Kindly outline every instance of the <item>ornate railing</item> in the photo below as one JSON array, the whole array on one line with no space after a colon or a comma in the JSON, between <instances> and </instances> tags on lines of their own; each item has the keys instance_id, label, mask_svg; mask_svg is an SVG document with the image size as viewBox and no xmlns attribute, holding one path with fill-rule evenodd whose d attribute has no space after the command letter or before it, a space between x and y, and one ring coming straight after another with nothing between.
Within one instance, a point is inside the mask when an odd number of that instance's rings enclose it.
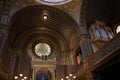
<instances>
[{"instance_id":1,"label":"ornate railing","mask_svg":"<svg viewBox=\"0 0 120 80\"><path fill-rule=\"evenodd\" d=\"M99 51L95 53L88 58L87 62L89 67L96 63L98 63L99 60L99 62L103 60L108 56L111 55L116 51L120 49L120 33L115 36L114 37L113 39L112 39L107 43L99 50L97 50Z\"/></svg>"}]
</instances>

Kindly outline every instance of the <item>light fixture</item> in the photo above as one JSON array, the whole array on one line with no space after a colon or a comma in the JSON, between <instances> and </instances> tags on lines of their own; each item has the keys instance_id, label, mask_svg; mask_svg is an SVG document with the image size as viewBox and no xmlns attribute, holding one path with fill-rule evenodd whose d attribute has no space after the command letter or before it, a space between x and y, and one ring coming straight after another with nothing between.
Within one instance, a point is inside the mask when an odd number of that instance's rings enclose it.
<instances>
[{"instance_id":1,"label":"light fixture","mask_svg":"<svg viewBox=\"0 0 120 80\"><path fill-rule=\"evenodd\" d=\"M69 80L75 80L76 78L76 76L72 74L68 74L70 75L66 76L66 79Z\"/></svg>"},{"instance_id":2,"label":"light fixture","mask_svg":"<svg viewBox=\"0 0 120 80\"><path fill-rule=\"evenodd\" d=\"M44 20L48 19L48 11L47 10L43 10L43 14L42 12L43 18Z\"/></svg>"},{"instance_id":3,"label":"light fixture","mask_svg":"<svg viewBox=\"0 0 120 80\"><path fill-rule=\"evenodd\" d=\"M49 18L48 17L47 15L43 15L43 19L45 20Z\"/></svg>"},{"instance_id":4,"label":"light fixture","mask_svg":"<svg viewBox=\"0 0 120 80\"><path fill-rule=\"evenodd\" d=\"M61 80L64 80L62 77Z\"/></svg>"},{"instance_id":5,"label":"light fixture","mask_svg":"<svg viewBox=\"0 0 120 80\"><path fill-rule=\"evenodd\" d=\"M69 74L68 77L67 75L65 80L75 80L76 78L76 76L72 74ZM62 77L61 80L64 80Z\"/></svg>"},{"instance_id":6,"label":"light fixture","mask_svg":"<svg viewBox=\"0 0 120 80\"><path fill-rule=\"evenodd\" d=\"M24 76L22 75L24 74L20 74L20 77Z\"/></svg>"},{"instance_id":7,"label":"light fixture","mask_svg":"<svg viewBox=\"0 0 120 80\"><path fill-rule=\"evenodd\" d=\"M14 78L15 80L18 79L18 76L14 76Z\"/></svg>"},{"instance_id":8,"label":"light fixture","mask_svg":"<svg viewBox=\"0 0 120 80\"><path fill-rule=\"evenodd\" d=\"M24 74L19 74L19 76L14 76L14 79L17 80L27 80L27 77L25 76L22 75Z\"/></svg>"}]
</instances>

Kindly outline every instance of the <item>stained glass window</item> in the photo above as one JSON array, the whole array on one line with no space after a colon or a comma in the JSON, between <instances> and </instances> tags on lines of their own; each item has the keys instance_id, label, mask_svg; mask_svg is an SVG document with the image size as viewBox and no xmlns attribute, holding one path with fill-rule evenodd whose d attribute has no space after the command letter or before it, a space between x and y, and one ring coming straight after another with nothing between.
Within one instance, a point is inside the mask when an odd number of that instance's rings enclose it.
<instances>
[{"instance_id":1,"label":"stained glass window","mask_svg":"<svg viewBox=\"0 0 120 80\"><path fill-rule=\"evenodd\" d=\"M38 43L35 47L35 51L36 55L41 57L42 56L49 56L51 52L51 47L46 43Z\"/></svg>"}]
</instances>

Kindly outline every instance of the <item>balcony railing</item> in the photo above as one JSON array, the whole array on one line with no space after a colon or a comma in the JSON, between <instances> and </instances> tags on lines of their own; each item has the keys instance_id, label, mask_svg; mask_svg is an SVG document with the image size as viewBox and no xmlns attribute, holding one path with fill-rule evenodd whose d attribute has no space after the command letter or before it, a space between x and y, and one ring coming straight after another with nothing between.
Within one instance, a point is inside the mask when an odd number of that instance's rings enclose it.
<instances>
[{"instance_id":1,"label":"balcony railing","mask_svg":"<svg viewBox=\"0 0 120 80\"><path fill-rule=\"evenodd\" d=\"M81 65L78 69L77 71L76 69L75 75L78 76L82 75L84 73L88 70L90 70L90 67L91 69L94 65L98 64L107 58L112 55L116 55L115 54L114 52L120 49L120 33L116 34L118 35L115 35L113 39L112 39L108 42L100 49L95 53L93 54L89 57L88 58L83 64L84 65Z\"/></svg>"},{"instance_id":2,"label":"balcony railing","mask_svg":"<svg viewBox=\"0 0 120 80\"><path fill-rule=\"evenodd\" d=\"M96 62L97 64L99 60L99 62L103 60L107 57L111 55L116 51L120 49L120 33L115 36L114 37L113 39L112 39L107 43L99 50L97 50L99 51L95 53L88 58L87 62L89 67L95 64Z\"/></svg>"}]
</instances>

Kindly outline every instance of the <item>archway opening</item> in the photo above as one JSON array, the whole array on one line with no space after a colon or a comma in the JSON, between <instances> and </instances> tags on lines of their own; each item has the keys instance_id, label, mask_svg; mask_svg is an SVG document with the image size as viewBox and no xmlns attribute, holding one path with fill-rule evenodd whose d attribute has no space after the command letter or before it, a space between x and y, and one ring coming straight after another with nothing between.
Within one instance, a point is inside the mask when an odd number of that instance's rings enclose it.
<instances>
[{"instance_id":1,"label":"archway opening","mask_svg":"<svg viewBox=\"0 0 120 80\"><path fill-rule=\"evenodd\" d=\"M36 75L36 80L49 80L48 75L44 73L40 73Z\"/></svg>"}]
</instances>

